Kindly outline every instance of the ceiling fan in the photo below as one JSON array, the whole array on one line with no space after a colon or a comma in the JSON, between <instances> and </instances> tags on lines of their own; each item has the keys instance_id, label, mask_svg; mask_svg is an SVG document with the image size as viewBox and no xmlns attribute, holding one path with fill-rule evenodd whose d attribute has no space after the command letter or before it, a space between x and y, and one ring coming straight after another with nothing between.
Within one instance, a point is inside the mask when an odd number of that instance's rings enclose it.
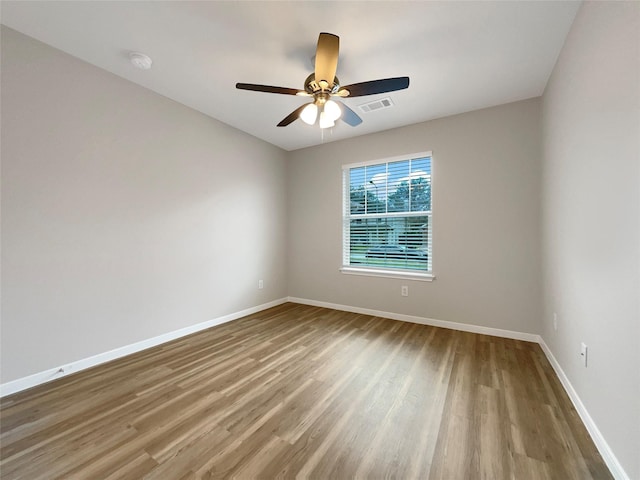
<instances>
[{"instance_id":1,"label":"ceiling fan","mask_svg":"<svg viewBox=\"0 0 640 480\"><path fill-rule=\"evenodd\" d=\"M344 122L352 126L362 124L362 119L350 108L343 102L332 100L331 96L343 98L364 96L390 92L408 88L409 84L409 77L399 77L375 80L341 86L336 75L339 51L339 37L329 33L320 33L316 51L314 72L308 76L304 83L304 90L273 86L243 83L235 84L237 89L280 94L313 97L313 101L299 107L282 120L277 126L282 127L289 125L298 118L310 125L319 124L320 129L334 127L336 120L341 117Z\"/></svg>"}]
</instances>

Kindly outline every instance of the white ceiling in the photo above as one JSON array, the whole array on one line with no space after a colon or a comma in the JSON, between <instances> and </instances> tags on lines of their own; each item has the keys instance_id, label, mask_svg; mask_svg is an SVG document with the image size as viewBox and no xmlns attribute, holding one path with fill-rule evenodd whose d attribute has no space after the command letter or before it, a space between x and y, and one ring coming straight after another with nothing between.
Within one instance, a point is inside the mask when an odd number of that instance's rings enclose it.
<instances>
[{"instance_id":1,"label":"white ceiling","mask_svg":"<svg viewBox=\"0 0 640 480\"><path fill-rule=\"evenodd\" d=\"M580 3L552 1L398 2L315 2L173 1L119 2L1 1L1 23L282 148L290 150L374 132L541 95ZM346 99L346 103L364 119L362 124L353 128L341 122L323 132L298 120L284 129L275 125L308 99L299 97L235 90L235 82L256 83L302 89L305 78L313 71L312 60L319 32L332 32L340 37L340 56L337 75L343 85L387 77L410 76L409 89L387 94ZM153 69L146 71L135 69L128 61L129 51L144 52L153 59ZM358 105L390 95L395 107L368 113L359 112Z\"/></svg>"}]
</instances>

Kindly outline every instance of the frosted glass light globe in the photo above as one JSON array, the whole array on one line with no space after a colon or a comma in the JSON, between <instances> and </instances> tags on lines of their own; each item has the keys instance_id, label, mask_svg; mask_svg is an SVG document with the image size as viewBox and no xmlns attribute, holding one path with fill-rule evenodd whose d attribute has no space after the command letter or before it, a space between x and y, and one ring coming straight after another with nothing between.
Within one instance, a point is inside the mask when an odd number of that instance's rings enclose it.
<instances>
[{"instance_id":1,"label":"frosted glass light globe","mask_svg":"<svg viewBox=\"0 0 640 480\"><path fill-rule=\"evenodd\" d=\"M319 125L321 129L329 128L334 126L335 125L334 120L325 112L327 111L322 111L320 114Z\"/></svg>"},{"instance_id":2,"label":"frosted glass light globe","mask_svg":"<svg viewBox=\"0 0 640 480\"><path fill-rule=\"evenodd\" d=\"M334 122L340 117L342 112L339 105L333 100L328 100L324 106L324 111L327 116Z\"/></svg>"},{"instance_id":3,"label":"frosted glass light globe","mask_svg":"<svg viewBox=\"0 0 640 480\"><path fill-rule=\"evenodd\" d=\"M316 121L318 112L318 108L314 103L310 103L302 110L299 116L302 121L312 126Z\"/></svg>"}]
</instances>

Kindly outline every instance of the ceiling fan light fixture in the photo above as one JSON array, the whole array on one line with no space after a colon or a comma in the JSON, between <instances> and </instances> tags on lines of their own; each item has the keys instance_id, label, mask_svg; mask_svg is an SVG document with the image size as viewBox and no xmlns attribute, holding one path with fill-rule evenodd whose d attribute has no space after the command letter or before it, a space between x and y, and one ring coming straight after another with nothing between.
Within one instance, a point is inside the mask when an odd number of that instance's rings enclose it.
<instances>
[{"instance_id":1,"label":"ceiling fan light fixture","mask_svg":"<svg viewBox=\"0 0 640 480\"><path fill-rule=\"evenodd\" d=\"M324 111L323 110L320 114L319 119L319 126L322 130L323 129L329 128L335 126L335 123L333 119Z\"/></svg>"},{"instance_id":2,"label":"ceiling fan light fixture","mask_svg":"<svg viewBox=\"0 0 640 480\"><path fill-rule=\"evenodd\" d=\"M309 125L315 124L318 114L318 107L313 103L309 103L300 113L299 118L304 122Z\"/></svg>"},{"instance_id":3,"label":"ceiling fan light fixture","mask_svg":"<svg viewBox=\"0 0 640 480\"><path fill-rule=\"evenodd\" d=\"M324 112L327 117L333 122L335 122L341 116L342 112L339 106L336 102L332 100L327 100L324 106Z\"/></svg>"}]
</instances>

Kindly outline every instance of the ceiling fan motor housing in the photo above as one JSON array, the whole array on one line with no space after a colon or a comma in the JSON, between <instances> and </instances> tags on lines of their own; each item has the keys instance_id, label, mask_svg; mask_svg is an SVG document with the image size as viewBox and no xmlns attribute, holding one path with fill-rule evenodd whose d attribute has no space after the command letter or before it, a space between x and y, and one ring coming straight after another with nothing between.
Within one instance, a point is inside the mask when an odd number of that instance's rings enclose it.
<instances>
[{"instance_id":1,"label":"ceiling fan motor housing","mask_svg":"<svg viewBox=\"0 0 640 480\"><path fill-rule=\"evenodd\" d=\"M338 78L334 76L333 85L331 89L323 89L321 85L316 81L315 77L315 73L311 73L307 78L304 83L304 87L307 92L311 94L315 94L323 92L331 94L335 94L339 90L340 86Z\"/></svg>"}]
</instances>

